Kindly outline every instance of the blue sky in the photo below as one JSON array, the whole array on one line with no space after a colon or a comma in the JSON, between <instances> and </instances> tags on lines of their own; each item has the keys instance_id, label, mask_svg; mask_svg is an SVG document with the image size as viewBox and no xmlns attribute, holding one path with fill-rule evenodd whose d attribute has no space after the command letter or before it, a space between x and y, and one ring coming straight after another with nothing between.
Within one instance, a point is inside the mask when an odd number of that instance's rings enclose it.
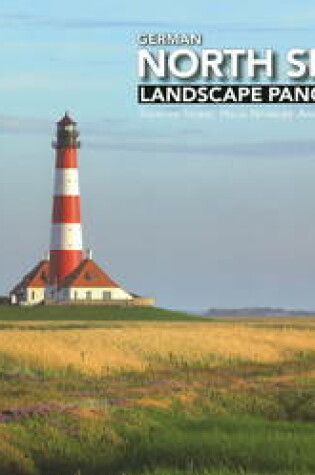
<instances>
[{"instance_id":1,"label":"blue sky","mask_svg":"<svg viewBox=\"0 0 315 475\"><path fill-rule=\"evenodd\" d=\"M199 309L215 306L267 305L315 308L313 285L315 278L315 156L314 119L296 118L298 107L277 106L276 111L293 111L294 118L255 119L248 116L248 108L235 108L236 118L225 118L217 107L212 117L185 116L181 108L175 117L161 109L148 109L135 103L136 73L136 34L148 32L201 32L206 47L229 48L237 47L274 48L281 51L295 47L314 48L315 7L312 1L278 3L267 1L260 5L248 1L228 2L196 1L185 6L183 2L105 1L32 2L2 0L0 8L0 116L1 172L0 180L1 254L0 292L5 293L48 249L54 157L50 144L54 133L54 123L67 108L79 122L83 146L80 155L81 183L85 246L94 248L94 258L128 288L138 293L156 296L159 305L175 308ZM276 110L262 105L261 113ZM245 110L245 118L236 115ZM210 112L204 105L201 112Z\"/></svg>"}]
</instances>

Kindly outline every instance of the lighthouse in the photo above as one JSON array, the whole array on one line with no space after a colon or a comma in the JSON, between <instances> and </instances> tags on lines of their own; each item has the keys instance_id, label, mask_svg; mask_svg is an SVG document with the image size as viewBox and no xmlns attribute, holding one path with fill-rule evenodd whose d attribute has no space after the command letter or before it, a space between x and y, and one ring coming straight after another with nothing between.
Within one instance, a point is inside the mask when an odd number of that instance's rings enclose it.
<instances>
[{"instance_id":1,"label":"lighthouse","mask_svg":"<svg viewBox=\"0 0 315 475\"><path fill-rule=\"evenodd\" d=\"M126 290L110 277L108 273L93 260L91 251L83 250L81 214L81 204L79 184L78 153L80 146L77 124L67 112L57 123L56 137L52 144L55 151L55 162L50 244L50 252L26 274L10 293L11 303L23 305L50 304L73 304L130 305L149 306L154 305L154 299L142 297Z\"/></svg>"},{"instance_id":2,"label":"lighthouse","mask_svg":"<svg viewBox=\"0 0 315 475\"><path fill-rule=\"evenodd\" d=\"M62 119L57 122L57 136L53 144L55 151L55 178L52 219L50 250L50 285L57 286L61 283L63 279L76 269L83 259L81 215L81 208L79 187L78 164L77 150L81 147L78 138L77 123L71 119L67 112Z\"/></svg>"}]
</instances>

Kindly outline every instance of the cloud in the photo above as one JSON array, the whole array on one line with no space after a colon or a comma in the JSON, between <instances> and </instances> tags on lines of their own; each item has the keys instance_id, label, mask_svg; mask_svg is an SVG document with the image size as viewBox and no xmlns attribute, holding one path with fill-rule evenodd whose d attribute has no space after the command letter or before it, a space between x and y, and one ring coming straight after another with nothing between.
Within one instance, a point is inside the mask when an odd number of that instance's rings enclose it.
<instances>
[{"instance_id":1,"label":"cloud","mask_svg":"<svg viewBox=\"0 0 315 475\"><path fill-rule=\"evenodd\" d=\"M108 20L96 18L69 18L67 19L54 17L50 17L22 14L17 15L9 14L0 15L0 25L4 27L7 26L12 27L12 23L27 27L46 27L72 29L127 29L166 28L179 27L189 29L194 29L198 28L202 31L215 32L229 32L252 33L287 32L294 31L298 32L309 31L314 31L314 25L311 24L305 25L305 21L298 23L289 21L282 25L276 25L253 24L249 27L247 23L224 23L218 24L196 23L155 20L157 21L149 20L138 21L124 20Z\"/></svg>"},{"instance_id":2,"label":"cloud","mask_svg":"<svg viewBox=\"0 0 315 475\"><path fill-rule=\"evenodd\" d=\"M0 115L0 133L20 134L39 133L50 133L52 126L51 122L47 119L41 119L26 117L10 116L4 115Z\"/></svg>"},{"instance_id":3,"label":"cloud","mask_svg":"<svg viewBox=\"0 0 315 475\"><path fill-rule=\"evenodd\" d=\"M89 29L126 28L162 27L169 25L171 23L160 21L117 21L97 19L89 18L91 19L68 19L44 17L32 15L20 14L22 15L0 15L0 24L10 26L12 26L12 23L17 23L23 26L30 26L51 27L60 28L83 29Z\"/></svg>"},{"instance_id":4,"label":"cloud","mask_svg":"<svg viewBox=\"0 0 315 475\"><path fill-rule=\"evenodd\" d=\"M60 111L60 117L50 118L39 118L22 116L0 115L0 133L19 134L53 134L54 124L62 115L64 111ZM105 118L98 121L90 122L84 122L79 124L79 128L83 128L86 135L93 137L97 140L97 137L112 136L113 133L121 136L122 132L122 127L128 127L128 121L124 118Z\"/></svg>"},{"instance_id":5,"label":"cloud","mask_svg":"<svg viewBox=\"0 0 315 475\"><path fill-rule=\"evenodd\" d=\"M160 131L157 136L156 130L148 128L140 128L126 119L115 118L109 119L105 118L99 121L81 123L80 127L84 135L84 148L88 150L102 151L106 150L145 153L169 154L177 156L188 156L193 159L198 157L213 158L223 157L246 158L297 158L301 159L315 157L315 139L287 140L270 140L230 144L222 143L198 143L198 136L194 137L195 143L185 141L186 134L185 129L169 134L165 131ZM53 121L48 118L36 118L0 115L0 133L21 134L42 134L53 135Z\"/></svg>"},{"instance_id":6,"label":"cloud","mask_svg":"<svg viewBox=\"0 0 315 475\"><path fill-rule=\"evenodd\" d=\"M207 143L200 145L199 144L185 143L180 135L176 139L171 142L154 140L147 137L143 140L139 135L137 140L137 136L129 134L129 140L124 134L125 141L116 140L90 141L88 137L85 141L86 148L97 150L102 150L125 151L143 153L151 153L165 154L189 156L193 159L195 157L203 157L212 158L223 157L246 158L252 157L261 158L269 158L274 159L275 157L282 158L298 157L300 159L313 156L315 157L315 140L312 139L304 140L273 141L273 140L250 143L224 144L219 144Z\"/></svg>"}]
</instances>

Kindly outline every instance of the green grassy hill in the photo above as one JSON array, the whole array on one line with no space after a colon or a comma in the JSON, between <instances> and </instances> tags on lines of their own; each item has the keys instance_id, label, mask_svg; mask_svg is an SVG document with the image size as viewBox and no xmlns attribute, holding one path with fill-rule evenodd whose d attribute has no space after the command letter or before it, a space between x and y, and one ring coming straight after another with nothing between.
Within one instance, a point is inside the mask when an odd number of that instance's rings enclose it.
<instances>
[{"instance_id":1,"label":"green grassy hill","mask_svg":"<svg viewBox=\"0 0 315 475\"><path fill-rule=\"evenodd\" d=\"M174 321L205 320L204 318L180 312L151 307L124 307L90 306L42 306L26 307L2 305L0 308L0 321L36 320L51 321L91 320L95 321L118 320L129 321L127 320L152 321Z\"/></svg>"}]
</instances>

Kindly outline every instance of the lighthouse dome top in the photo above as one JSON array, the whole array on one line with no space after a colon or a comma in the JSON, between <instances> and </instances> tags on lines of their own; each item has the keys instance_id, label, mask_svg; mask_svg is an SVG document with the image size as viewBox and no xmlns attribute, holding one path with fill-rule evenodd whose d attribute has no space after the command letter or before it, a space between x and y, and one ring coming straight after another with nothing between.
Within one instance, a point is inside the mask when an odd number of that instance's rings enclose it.
<instances>
[{"instance_id":1,"label":"lighthouse dome top","mask_svg":"<svg viewBox=\"0 0 315 475\"><path fill-rule=\"evenodd\" d=\"M53 148L58 149L69 148L67 147L76 148L80 148L80 142L78 141L79 133L77 129L77 124L70 116L68 112L65 112L64 116L57 122L57 139L54 141L52 143Z\"/></svg>"},{"instance_id":2,"label":"lighthouse dome top","mask_svg":"<svg viewBox=\"0 0 315 475\"><path fill-rule=\"evenodd\" d=\"M64 115L57 123L58 125L62 126L71 125L75 125L77 124L70 116L68 111L66 111Z\"/></svg>"}]
</instances>

